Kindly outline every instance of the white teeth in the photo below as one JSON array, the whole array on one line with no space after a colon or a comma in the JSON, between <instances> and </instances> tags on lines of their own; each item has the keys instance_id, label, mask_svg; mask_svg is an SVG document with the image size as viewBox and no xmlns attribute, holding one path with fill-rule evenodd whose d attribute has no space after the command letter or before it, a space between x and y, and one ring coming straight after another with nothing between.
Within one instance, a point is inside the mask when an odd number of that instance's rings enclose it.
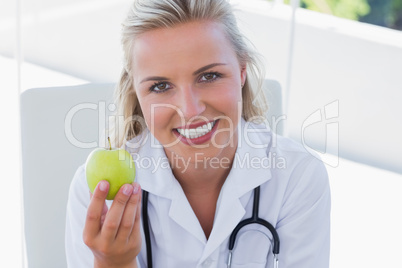
<instances>
[{"instance_id":1,"label":"white teeth","mask_svg":"<svg viewBox=\"0 0 402 268\"><path fill-rule=\"evenodd\" d=\"M188 129L186 130L186 134L187 134L187 130L188 130L188 136L195 136L197 133L196 129Z\"/></svg>"},{"instance_id":2,"label":"white teeth","mask_svg":"<svg viewBox=\"0 0 402 268\"><path fill-rule=\"evenodd\" d=\"M213 123L210 122L194 129L177 129L178 132L183 136L187 138L192 139L197 138L203 136L212 130L213 127L215 123L215 121L211 122Z\"/></svg>"}]
</instances>

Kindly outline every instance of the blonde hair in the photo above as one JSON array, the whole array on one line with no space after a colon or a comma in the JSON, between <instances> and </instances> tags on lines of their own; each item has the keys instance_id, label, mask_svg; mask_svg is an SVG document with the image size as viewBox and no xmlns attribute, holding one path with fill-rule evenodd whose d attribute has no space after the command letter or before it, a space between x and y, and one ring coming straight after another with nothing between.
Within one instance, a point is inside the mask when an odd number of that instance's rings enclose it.
<instances>
[{"instance_id":1,"label":"blonde hair","mask_svg":"<svg viewBox=\"0 0 402 268\"><path fill-rule=\"evenodd\" d=\"M125 142L139 135L146 127L143 119L143 115L133 85L131 68L132 48L133 42L138 35L151 30L163 28L171 28L181 24L196 21L213 21L221 24L225 32L237 55L239 61L241 65L245 65L247 69L247 77L242 92L243 103L242 116L246 121L256 118L264 117L266 106L265 98L261 90L262 83L265 73L258 55L247 40L240 32L237 26L236 19L233 13L232 6L225 0L135 0L122 26L122 36L121 40L124 52L123 67L119 83L115 90L115 102L118 108L117 113L124 117L124 124L118 127L113 126L110 134L116 146L121 147Z\"/></svg>"}]
</instances>

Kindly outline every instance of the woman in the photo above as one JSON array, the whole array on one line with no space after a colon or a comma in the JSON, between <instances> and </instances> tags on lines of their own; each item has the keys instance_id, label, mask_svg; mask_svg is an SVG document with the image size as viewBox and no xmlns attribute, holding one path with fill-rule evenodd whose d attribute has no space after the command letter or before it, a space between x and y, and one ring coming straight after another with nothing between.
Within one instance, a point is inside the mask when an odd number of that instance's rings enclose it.
<instances>
[{"instance_id":1,"label":"woman","mask_svg":"<svg viewBox=\"0 0 402 268\"><path fill-rule=\"evenodd\" d=\"M117 93L118 106L127 123L117 129L116 146L124 146L133 156L137 167L136 184L123 186L112 203L105 204L108 182L99 183L92 197L86 184L84 166L78 170L71 185L67 215L66 248L69 267L149 267L149 246L152 250L153 267L226 267L229 253L228 245L230 235L239 222L251 216L255 193L254 189L260 186L259 217L271 223L280 237L280 267L294 268L328 268L329 252L329 225L330 195L327 174L322 163L290 140L274 135L265 125L262 98L257 96L260 78L257 60L239 32L230 5L224 0L136 0L124 24L122 41L126 59ZM273 267L272 234L262 225L252 224L244 227L238 232L232 254L231 267ZM141 189L150 196L146 202L149 226L141 226Z\"/></svg>"}]
</instances>

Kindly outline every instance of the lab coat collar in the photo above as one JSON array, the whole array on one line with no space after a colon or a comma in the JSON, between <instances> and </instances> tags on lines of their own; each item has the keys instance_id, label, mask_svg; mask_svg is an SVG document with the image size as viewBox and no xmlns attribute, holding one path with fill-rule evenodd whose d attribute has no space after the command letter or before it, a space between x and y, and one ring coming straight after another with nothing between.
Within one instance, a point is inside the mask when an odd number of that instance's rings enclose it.
<instances>
[{"instance_id":1,"label":"lab coat collar","mask_svg":"<svg viewBox=\"0 0 402 268\"><path fill-rule=\"evenodd\" d=\"M230 195L237 198L243 195L259 185L270 179L271 175L269 167L270 159L267 146L271 144L271 133L268 126L257 125L249 122L245 122L242 118L238 128L238 147L236 151L232 168L221 192L226 191L231 193ZM148 130L144 130L143 134L129 141L126 145L126 149L133 157L136 167L136 179L144 190L161 197L172 199L174 192L172 188L179 185L173 174L166 155L161 144Z\"/></svg>"},{"instance_id":2,"label":"lab coat collar","mask_svg":"<svg viewBox=\"0 0 402 268\"><path fill-rule=\"evenodd\" d=\"M232 168L225 182L222 192L226 191L231 192L231 196L239 198L259 185L267 181L271 178L270 164L272 163L271 156L267 153L271 144L271 133L268 126L258 125L242 120L238 130L239 135L238 140L238 147L236 151Z\"/></svg>"},{"instance_id":3,"label":"lab coat collar","mask_svg":"<svg viewBox=\"0 0 402 268\"><path fill-rule=\"evenodd\" d=\"M171 204L169 212L169 217L188 232L197 238L202 244L206 244L206 238L199 222L187 199L181 186L174 176L163 148L160 144L148 130L142 136L130 142L137 145L132 148L125 148L132 154L136 167L136 179L140 184L143 189L154 195L171 200ZM139 142L140 138L144 141Z\"/></svg>"},{"instance_id":4,"label":"lab coat collar","mask_svg":"<svg viewBox=\"0 0 402 268\"><path fill-rule=\"evenodd\" d=\"M240 198L246 194L250 194L254 188L268 181L272 177L269 164L272 162L268 153L268 148L271 143L271 134L269 128L247 122L243 120L239 129L239 142L232 168L223 186L218 200L213 229L210 236L201 259L200 263L210 256L223 241L228 238L236 226L244 216L246 212L242 203L240 202Z\"/></svg>"},{"instance_id":5,"label":"lab coat collar","mask_svg":"<svg viewBox=\"0 0 402 268\"><path fill-rule=\"evenodd\" d=\"M126 150L132 155L136 169L136 181L140 184L142 189L160 197L172 199L173 193L173 187L177 186L178 183L173 174L168 160L162 146L156 138L146 129L141 135L129 141L126 145Z\"/></svg>"},{"instance_id":6,"label":"lab coat collar","mask_svg":"<svg viewBox=\"0 0 402 268\"><path fill-rule=\"evenodd\" d=\"M245 210L239 198L250 192L256 187L271 179L271 171L267 165L269 158L267 146L271 143L271 133L267 126L256 125L242 120L238 128L238 144L232 168L222 188L217 204L213 229L207 241L200 225L180 185L173 174L162 146L149 131L145 131L141 137L131 140L126 148L132 155L136 166L136 179L140 184L142 188L152 194L172 200L169 216L181 226L206 245L200 262L206 259L223 241L229 237L232 231L245 214Z\"/></svg>"}]
</instances>

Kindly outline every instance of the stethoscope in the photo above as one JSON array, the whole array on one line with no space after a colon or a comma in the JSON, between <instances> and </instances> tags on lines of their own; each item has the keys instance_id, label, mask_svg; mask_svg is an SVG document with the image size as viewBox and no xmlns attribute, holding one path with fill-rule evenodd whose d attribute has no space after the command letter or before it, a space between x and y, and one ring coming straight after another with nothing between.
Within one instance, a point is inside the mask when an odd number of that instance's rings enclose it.
<instances>
[{"instance_id":1,"label":"stethoscope","mask_svg":"<svg viewBox=\"0 0 402 268\"><path fill-rule=\"evenodd\" d=\"M229 254L227 264L227 268L231 267L233 251L235 245L236 237L240 229L250 224L259 224L267 228L271 232L273 239L273 246L274 264L274 268L279 268L279 261L278 256L280 247L280 243L279 236L275 228L268 222L258 217L260 196L260 185L254 189L253 209L251 217L241 221L234 229L230 236L229 241ZM148 192L143 190L142 206L143 226L146 244L147 260L148 268L152 268L152 253L150 235L149 229L148 206Z\"/></svg>"}]
</instances>

